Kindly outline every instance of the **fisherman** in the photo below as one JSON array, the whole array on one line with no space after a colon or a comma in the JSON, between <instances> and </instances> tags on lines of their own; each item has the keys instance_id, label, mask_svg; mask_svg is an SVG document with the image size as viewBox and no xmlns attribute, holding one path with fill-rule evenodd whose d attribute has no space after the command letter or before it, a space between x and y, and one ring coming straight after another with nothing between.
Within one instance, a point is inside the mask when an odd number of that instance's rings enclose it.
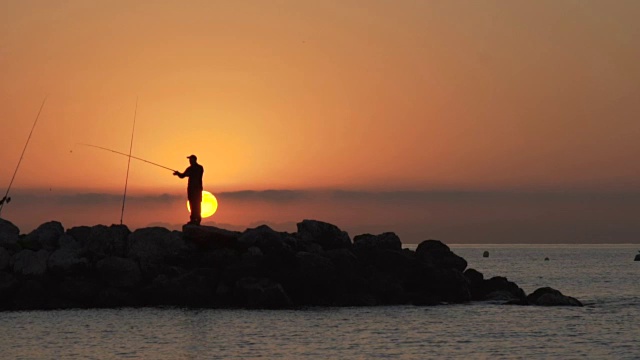
<instances>
[{"instance_id":1,"label":"fisherman","mask_svg":"<svg viewBox=\"0 0 640 360\"><path fill-rule=\"evenodd\" d=\"M176 171L172 174L180 178L189 177L187 191L188 199L191 211L190 220L187 224L200 225L201 219L201 208L203 185L202 181L204 170L203 166L197 163L197 158L194 154L187 157L189 159L190 165L183 173Z\"/></svg>"}]
</instances>

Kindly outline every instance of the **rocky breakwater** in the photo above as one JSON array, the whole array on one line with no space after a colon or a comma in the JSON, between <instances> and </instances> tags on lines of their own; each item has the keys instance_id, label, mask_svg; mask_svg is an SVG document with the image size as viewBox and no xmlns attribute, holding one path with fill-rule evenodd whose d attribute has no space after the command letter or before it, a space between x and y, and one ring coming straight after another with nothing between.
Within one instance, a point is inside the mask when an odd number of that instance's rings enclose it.
<instances>
[{"instance_id":1,"label":"rocky breakwater","mask_svg":"<svg viewBox=\"0 0 640 360\"><path fill-rule=\"evenodd\" d=\"M484 301L526 305L581 305L579 301L550 288L540 288L529 296L516 284L503 277L484 278L483 274L467 267L467 262L452 252L446 244L436 240L425 240L415 250L403 249L400 239L393 233L357 235L351 240L348 234L332 224L310 220L299 222L295 233L278 232L264 225L241 232L230 231L210 226L185 226L182 232L156 227L139 229L132 232L122 225L63 228L59 222L47 222L28 234L20 234L18 227L0 218L0 310L150 306L273 308L293 308L305 306L363 306L405 304L430 305Z\"/></svg>"}]
</instances>

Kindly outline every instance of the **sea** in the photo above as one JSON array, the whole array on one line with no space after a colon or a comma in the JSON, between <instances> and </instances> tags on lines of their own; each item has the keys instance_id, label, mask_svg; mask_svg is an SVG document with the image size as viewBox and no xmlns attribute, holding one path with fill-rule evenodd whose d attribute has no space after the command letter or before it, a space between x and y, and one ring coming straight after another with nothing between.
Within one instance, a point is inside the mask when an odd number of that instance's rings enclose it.
<instances>
[{"instance_id":1,"label":"sea","mask_svg":"<svg viewBox=\"0 0 640 360\"><path fill-rule=\"evenodd\" d=\"M640 262L633 261L640 245L451 245L452 250L466 259L470 267L481 271L487 277L504 276L518 284L529 294L539 287L550 286L582 301L585 307L553 307L511 306L480 302L425 307L405 306L331 308L308 308L296 310L197 310L177 308L160 308L0 312L0 359L363 359L640 359ZM483 257L483 251L489 251L489 257Z\"/></svg>"}]
</instances>

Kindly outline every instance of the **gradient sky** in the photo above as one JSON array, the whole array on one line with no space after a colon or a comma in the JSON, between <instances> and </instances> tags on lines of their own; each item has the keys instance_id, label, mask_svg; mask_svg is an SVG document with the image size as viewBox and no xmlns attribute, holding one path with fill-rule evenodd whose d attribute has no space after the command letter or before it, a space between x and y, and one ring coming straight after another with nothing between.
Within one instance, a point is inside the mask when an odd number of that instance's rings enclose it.
<instances>
[{"instance_id":1,"label":"gradient sky","mask_svg":"<svg viewBox=\"0 0 640 360\"><path fill-rule=\"evenodd\" d=\"M634 194L640 191L640 39L640 1L386 1L376 0L360 1L12 1L0 0L0 189L7 188L42 98L49 97L13 187L19 193L51 188L52 194L87 193L118 193L123 187L127 158L75 145L81 141L128 152L136 96L139 100L133 154L179 170L189 165L184 157L195 152L205 167L205 187L214 193L272 189L342 189L371 192L420 191L545 191L564 192ZM129 182L132 195L182 194L185 184L165 170L133 162ZM223 222L247 223L254 220L224 214L221 202ZM610 208L613 215L628 212L628 204ZM2 215L19 224L24 218L7 212ZM376 220L361 213L359 222L375 224ZM307 213L300 204L301 218Z\"/></svg>"}]
</instances>

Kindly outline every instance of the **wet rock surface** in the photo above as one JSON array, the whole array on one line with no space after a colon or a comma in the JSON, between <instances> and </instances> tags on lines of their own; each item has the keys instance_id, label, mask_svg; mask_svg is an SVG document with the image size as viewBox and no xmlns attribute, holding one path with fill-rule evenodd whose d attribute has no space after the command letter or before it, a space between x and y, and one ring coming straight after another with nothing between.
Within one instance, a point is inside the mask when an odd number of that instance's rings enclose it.
<instances>
[{"instance_id":1,"label":"wet rock surface","mask_svg":"<svg viewBox=\"0 0 640 360\"><path fill-rule=\"evenodd\" d=\"M439 240L425 240L415 250L403 249L400 238L392 232L354 236L353 243L348 233L329 223L313 220L299 222L295 233L279 232L265 225L239 232L208 226L185 225L182 232L156 227L139 229L132 232L124 225L79 226L65 230L59 222L48 222L27 235L20 235L18 227L0 218L0 310L114 307L131 306L173 306L215 308L256 308L279 309L313 306L363 306L407 304L430 305L484 301L506 304L553 306L581 306L579 301L550 288L542 288L527 296L519 286L503 277L484 278L483 274L473 269L467 269L467 262Z\"/></svg>"}]
</instances>

